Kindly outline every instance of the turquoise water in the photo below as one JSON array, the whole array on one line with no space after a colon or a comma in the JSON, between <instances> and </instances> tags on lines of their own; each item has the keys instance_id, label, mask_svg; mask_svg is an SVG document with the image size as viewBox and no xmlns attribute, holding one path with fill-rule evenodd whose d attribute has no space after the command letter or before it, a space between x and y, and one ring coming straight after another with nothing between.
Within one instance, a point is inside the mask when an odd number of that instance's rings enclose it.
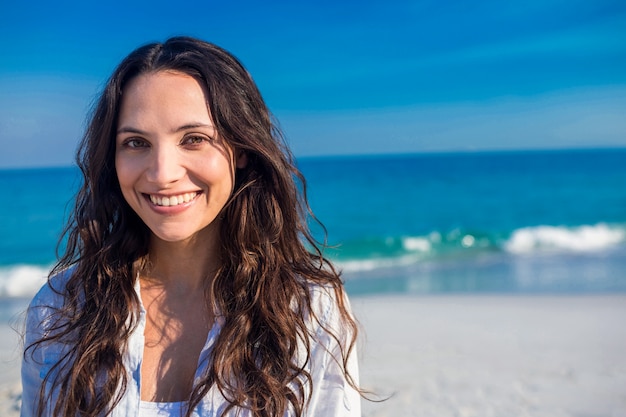
<instances>
[{"instance_id":1,"label":"turquoise water","mask_svg":"<svg viewBox=\"0 0 626 417\"><path fill-rule=\"evenodd\" d=\"M328 242L335 247L326 252L343 270L349 291L353 293L406 292L430 293L449 292L607 292L626 291L626 149L495 153L476 153L310 158L300 160L299 165L307 177L310 202L314 211L328 229ZM29 296L41 282L49 266L54 262L56 242L78 181L76 168L0 171L0 185L8 198L0 207L0 297Z\"/></svg>"},{"instance_id":2,"label":"turquoise water","mask_svg":"<svg viewBox=\"0 0 626 417\"><path fill-rule=\"evenodd\" d=\"M597 292L626 290L626 149L499 153L476 153L323 159L302 161L302 167L311 184L311 201L315 211L330 231L330 243L340 245L328 253L343 266L350 290L357 292L397 291L402 292Z\"/></svg>"}]
</instances>

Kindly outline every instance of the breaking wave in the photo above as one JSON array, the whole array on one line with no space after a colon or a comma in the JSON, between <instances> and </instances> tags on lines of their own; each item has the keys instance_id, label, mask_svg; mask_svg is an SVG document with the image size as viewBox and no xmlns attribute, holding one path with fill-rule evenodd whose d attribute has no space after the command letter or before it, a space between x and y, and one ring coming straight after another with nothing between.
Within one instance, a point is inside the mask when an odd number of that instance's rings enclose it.
<instances>
[{"instance_id":1,"label":"breaking wave","mask_svg":"<svg viewBox=\"0 0 626 417\"><path fill-rule=\"evenodd\" d=\"M465 258L488 253L502 253L514 256L528 256L555 253L597 253L626 244L626 225L611 225L600 223L595 225L567 226L552 226L546 225L527 227L516 229L509 233L488 233L456 229L445 233L436 231L424 236L408 236L397 238L386 238L384 242L388 250L379 250L383 243L379 242L376 252L368 253L350 253L350 242L345 244L345 249L337 254L336 261L346 272L365 271L406 265L426 260L431 261Z\"/></svg>"},{"instance_id":2,"label":"breaking wave","mask_svg":"<svg viewBox=\"0 0 626 417\"><path fill-rule=\"evenodd\" d=\"M518 228L509 233L489 233L456 229L446 232L435 231L421 236L409 236L370 238L359 241L347 241L336 251L329 250L328 254L342 270L349 273L399 267L404 267L424 262L442 262L458 259L468 259L486 254L502 254L510 256L529 256L556 253L601 253L626 244L626 225L613 225L600 223L595 225L567 226L554 226L546 225ZM0 297L31 297L44 284L50 268L46 266L21 264L0 267Z\"/></svg>"}]
</instances>

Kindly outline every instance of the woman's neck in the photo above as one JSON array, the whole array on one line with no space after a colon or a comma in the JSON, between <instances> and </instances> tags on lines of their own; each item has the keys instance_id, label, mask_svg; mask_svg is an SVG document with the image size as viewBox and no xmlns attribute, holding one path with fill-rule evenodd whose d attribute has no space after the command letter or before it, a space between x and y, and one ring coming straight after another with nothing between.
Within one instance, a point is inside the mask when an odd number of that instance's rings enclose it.
<instances>
[{"instance_id":1,"label":"woman's neck","mask_svg":"<svg viewBox=\"0 0 626 417\"><path fill-rule=\"evenodd\" d=\"M219 253L214 239L207 239L200 236L196 236L185 241L179 242L168 242L155 238L151 240L147 264L138 272L143 284L160 287L166 291L183 295L190 292L205 289L208 281L212 279L219 265Z\"/></svg>"},{"instance_id":2,"label":"woman's neck","mask_svg":"<svg viewBox=\"0 0 626 417\"><path fill-rule=\"evenodd\" d=\"M140 297L145 310L144 347L141 369L141 400L168 402L174 402L188 399L192 389L200 353L206 341L209 330L214 322L214 310L206 292L215 273L219 257L214 249L217 245L209 245L210 241L205 239L193 241L172 243L153 239L145 267L139 270L140 290Z\"/></svg>"}]
</instances>

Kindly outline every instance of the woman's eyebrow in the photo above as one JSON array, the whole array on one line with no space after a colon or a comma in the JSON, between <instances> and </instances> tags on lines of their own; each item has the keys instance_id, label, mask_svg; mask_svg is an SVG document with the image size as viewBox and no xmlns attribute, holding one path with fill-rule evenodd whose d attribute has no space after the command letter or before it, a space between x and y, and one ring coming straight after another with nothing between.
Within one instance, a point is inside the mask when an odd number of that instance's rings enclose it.
<instances>
[{"instance_id":1,"label":"woman's eyebrow","mask_svg":"<svg viewBox=\"0 0 626 417\"><path fill-rule=\"evenodd\" d=\"M198 128L209 128L215 130L215 127L211 124L202 123L198 122L199 123L191 123L183 125L174 130L172 133L175 133L186 130Z\"/></svg>"},{"instance_id":2,"label":"woman's eyebrow","mask_svg":"<svg viewBox=\"0 0 626 417\"><path fill-rule=\"evenodd\" d=\"M211 124L202 123L198 122L193 122L181 126L172 130L171 133L177 133L186 130L198 128L207 128L215 130L215 127ZM147 132L137 128L130 126L123 126L117 130L117 134L126 133L143 134L147 134Z\"/></svg>"},{"instance_id":3,"label":"woman's eyebrow","mask_svg":"<svg viewBox=\"0 0 626 417\"><path fill-rule=\"evenodd\" d=\"M123 126L125 127L122 127L117 130L117 134L124 133L129 133L143 134L147 133L139 129L133 127L129 127Z\"/></svg>"}]
</instances>

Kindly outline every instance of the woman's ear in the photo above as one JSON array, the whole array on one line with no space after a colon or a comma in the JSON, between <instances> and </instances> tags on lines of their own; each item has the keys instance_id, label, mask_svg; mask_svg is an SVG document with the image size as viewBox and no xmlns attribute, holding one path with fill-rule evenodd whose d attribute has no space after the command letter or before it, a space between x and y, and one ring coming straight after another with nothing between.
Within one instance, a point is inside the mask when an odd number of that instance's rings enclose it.
<instances>
[{"instance_id":1,"label":"woman's ear","mask_svg":"<svg viewBox=\"0 0 626 417\"><path fill-rule=\"evenodd\" d=\"M243 150L240 150L236 151L236 168L238 169L242 169L246 167L248 162L248 158L247 153Z\"/></svg>"}]
</instances>

